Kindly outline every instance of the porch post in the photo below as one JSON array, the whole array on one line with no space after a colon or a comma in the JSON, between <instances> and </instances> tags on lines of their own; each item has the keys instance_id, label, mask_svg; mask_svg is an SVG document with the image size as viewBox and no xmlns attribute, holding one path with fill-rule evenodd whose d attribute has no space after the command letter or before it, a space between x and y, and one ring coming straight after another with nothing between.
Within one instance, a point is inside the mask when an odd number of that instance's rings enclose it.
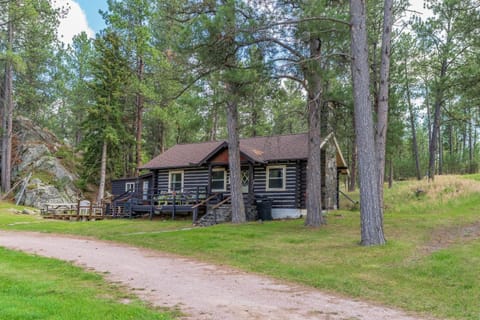
<instances>
[{"instance_id":1,"label":"porch post","mask_svg":"<svg viewBox=\"0 0 480 320\"><path fill-rule=\"evenodd\" d=\"M209 164L208 169L208 177L207 194L207 199L210 194L211 196L211 190L212 174L212 164Z\"/></svg>"},{"instance_id":2,"label":"porch post","mask_svg":"<svg viewBox=\"0 0 480 320\"><path fill-rule=\"evenodd\" d=\"M340 183L339 179L340 175L340 170L337 169L336 184L336 204L337 210L340 209L340 196L339 198L340 192Z\"/></svg>"},{"instance_id":3,"label":"porch post","mask_svg":"<svg viewBox=\"0 0 480 320\"><path fill-rule=\"evenodd\" d=\"M159 195L160 193L158 189L159 188L158 184L158 180L159 172L158 170L153 170L152 185L152 196L155 195Z\"/></svg>"},{"instance_id":4,"label":"porch post","mask_svg":"<svg viewBox=\"0 0 480 320\"><path fill-rule=\"evenodd\" d=\"M248 164L249 180L248 194L249 202L250 207L252 204L253 206L254 198L254 170L253 165L249 160Z\"/></svg>"}]
</instances>

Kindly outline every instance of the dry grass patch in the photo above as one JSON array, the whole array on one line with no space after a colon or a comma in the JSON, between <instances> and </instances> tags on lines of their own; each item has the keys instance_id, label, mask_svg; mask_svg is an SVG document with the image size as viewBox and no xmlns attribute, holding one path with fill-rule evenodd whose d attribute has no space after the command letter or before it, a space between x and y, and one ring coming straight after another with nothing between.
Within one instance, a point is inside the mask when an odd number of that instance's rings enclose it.
<instances>
[{"instance_id":1,"label":"dry grass patch","mask_svg":"<svg viewBox=\"0 0 480 320\"><path fill-rule=\"evenodd\" d=\"M458 176L447 175L445 176L437 176L434 181L422 180L411 184L411 191L416 194L420 191L424 192L429 200L434 201L448 201L462 196L466 196L475 193L480 193L480 184L476 181L462 178Z\"/></svg>"},{"instance_id":2,"label":"dry grass patch","mask_svg":"<svg viewBox=\"0 0 480 320\"><path fill-rule=\"evenodd\" d=\"M440 207L444 204L456 199L467 197L474 194L480 194L480 182L470 179L466 179L459 176L446 175L444 176L436 176L434 181L429 181L425 179L420 181L406 181L395 184L393 188L385 191L385 203L387 212L397 212L404 211L414 213L423 211L422 209L428 208L430 209Z\"/></svg>"}]
</instances>

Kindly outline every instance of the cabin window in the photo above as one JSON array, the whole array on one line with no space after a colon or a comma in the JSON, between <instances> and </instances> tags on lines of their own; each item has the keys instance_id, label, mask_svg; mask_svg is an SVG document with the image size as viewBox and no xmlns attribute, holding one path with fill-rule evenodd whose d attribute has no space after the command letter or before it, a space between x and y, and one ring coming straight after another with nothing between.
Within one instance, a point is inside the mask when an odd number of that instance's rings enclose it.
<instances>
[{"instance_id":1,"label":"cabin window","mask_svg":"<svg viewBox=\"0 0 480 320\"><path fill-rule=\"evenodd\" d=\"M134 192L135 190L135 183L133 182L127 182L125 185L125 191L127 192L129 191Z\"/></svg>"},{"instance_id":2,"label":"cabin window","mask_svg":"<svg viewBox=\"0 0 480 320\"><path fill-rule=\"evenodd\" d=\"M213 169L212 173L211 182L211 190L216 192L221 191L226 191L227 179L226 180L227 173L226 175L226 170L222 168L217 168L219 169Z\"/></svg>"},{"instance_id":3,"label":"cabin window","mask_svg":"<svg viewBox=\"0 0 480 320\"><path fill-rule=\"evenodd\" d=\"M170 171L169 174L169 192L178 191L182 191L183 189L183 171Z\"/></svg>"},{"instance_id":4,"label":"cabin window","mask_svg":"<svg viewBox=\"0 0 480 320\"><path fill-rule=\"evenodd\" d=\"M143 195L143 200L148 200L149 186L149 182L150 181L147 180L143 181L143 187L142 191Z\"/></svg>"},{"instance_id":5,"label":"cabin window","mask_svg":"<svg viewBox=\"0 0 480 320\"><path fill-rule=\"evenodd\" d=\"M248 169L246 170L242 170L241 173L241 179L242 189L242 193L249 193L249 171Z\"/></svg>"},{"instance_id":6,"label":"cabin window","mask_svg":"<svg viewBox=\"0 0 480 320\"><path fill-rule=\"evenodd\" d=\"M271 167L267 167L267 171L266 173L267 177L266 186L267 191L284 191L286 188L286 167L284 166L269 166Z\"/></svg>"}]
</instances>

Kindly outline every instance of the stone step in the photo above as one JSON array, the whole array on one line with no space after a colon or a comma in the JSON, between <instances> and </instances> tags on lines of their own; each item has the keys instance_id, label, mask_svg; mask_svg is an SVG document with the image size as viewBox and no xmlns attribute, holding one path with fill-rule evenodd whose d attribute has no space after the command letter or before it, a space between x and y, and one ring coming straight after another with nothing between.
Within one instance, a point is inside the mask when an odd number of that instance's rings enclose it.
<instances>
[{"instance_id":1,"label":"stone step","mask_svg":"<svg viewBox=\"0 0 480 320\"><path fill-rule=\"evenodd\" d=\"M224 204L219 207L213 210L211 205L207 209L207 213L197 221L196 225L201 226L210 226L218 223L227 222L231 221L232 211L230 204ZM252 221L257 219L257 213L256 206L252 206L246 209L247 220ZM214 216L216 211L216 217Z\"/></svg>"},{"instance_id":2,"label":"stone step","mask_svg":"<svg viewBox=\"0 0 480 320\"><path fill-rule=\"evenodd\" d=\"M201 218L197 221L196 225L199 226L210 226L219 223L229 221L231 220L231 205L227 204L225 204L215 209L214 210L211 206L207 208L207 213Z\"/></svg>"}]
</instances>

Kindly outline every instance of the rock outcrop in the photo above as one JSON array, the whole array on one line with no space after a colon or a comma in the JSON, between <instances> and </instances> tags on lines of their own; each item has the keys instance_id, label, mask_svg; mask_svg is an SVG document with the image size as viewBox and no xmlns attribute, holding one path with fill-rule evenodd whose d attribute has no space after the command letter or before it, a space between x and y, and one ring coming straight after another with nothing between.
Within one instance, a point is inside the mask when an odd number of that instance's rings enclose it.
<instances>
[{"instance_id":1,"label":"rock outcrop","mask_svg":"<svg viewBox=\"0 0 480 320\"><path fill-rule=\"evenodd\" d=\"M65 155L68 154L73 156L73 152L52 133L47 130L34 125L31 120L23 117L17 117L14 122L13 162L13 178L16 180L22 179L32 173L31 178L28 183L23 194L17 193L16 199L21 198L21 203L30 206L41 208L43 203L55 203L76 202L80 195L80 190L75 186L75 182L78 177L74 171L74 165L71 159L66 159Z\"/></svg>"}]
</instances>

